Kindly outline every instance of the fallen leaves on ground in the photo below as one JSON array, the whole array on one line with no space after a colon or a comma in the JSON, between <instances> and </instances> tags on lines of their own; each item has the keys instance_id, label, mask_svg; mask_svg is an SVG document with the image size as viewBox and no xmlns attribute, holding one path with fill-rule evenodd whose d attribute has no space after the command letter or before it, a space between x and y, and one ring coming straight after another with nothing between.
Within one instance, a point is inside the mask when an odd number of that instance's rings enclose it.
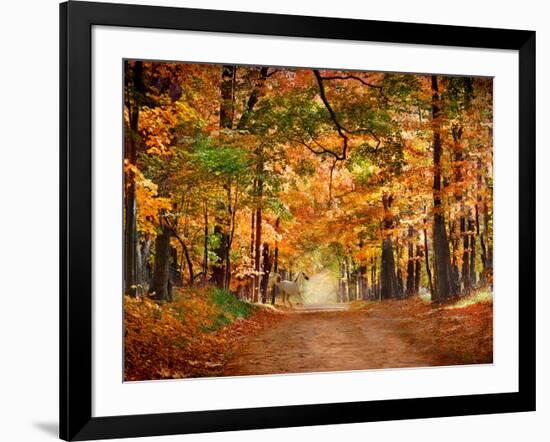
<instances>
[{"instance_id":1,"label":"fallen leaves on ground","mask_svg":"<svg viewBox=\"0 0 550 442\"><path fill-rule=\"evenodd\" d=\"M222 370L228 352L237 348L248 335L256 333L278 317L277 312L252 306L247 317L239 316L212 301L211 293L206 289L180 292L176 301L167 303L158 303L146 298L135 299L125 296L125 381L132 381L166 379L217 375Z\"/></svg>"},{"instance_id":2,"label":"fallen leaves on ground","mask_svg":"<svg viewBox=\"0 0 550 442\"><path fill-rule=\"evenodd\" d=\"M226 363L245 342L288 314L276 309L240 302L230 294L201 289L181 291L174 302L158 303L148 299L125 298L125 381L131 381L213 376L222 375ZM419 351L438 358L438 365L449 365L491 363L493 359L493 299L476 294L471 297L463 298L455 303L435 306L418 297L404 300L372 301L357 301L351 304L351 310L364 311L366 321L370 317L392 320L396 331Z\"/></svg>"},{"instance_id":3,"label":"fallen leaves on ground","mask_svg":"<svg viewBox=\"0 0 550 442\"><path fill-rule=\"evenodd\" d=\"M419 297L405 300L390 300L381 302L363 301L356 302L351 308L368 310L370 316L389 318L400 322L406 332L402 335L417 348L428 354L438 354L443 365L493 363L493 305L492 298L475 294L470 297L464 298L455 303L437 306L423 301Z\"/></svg>"}]
</instances>

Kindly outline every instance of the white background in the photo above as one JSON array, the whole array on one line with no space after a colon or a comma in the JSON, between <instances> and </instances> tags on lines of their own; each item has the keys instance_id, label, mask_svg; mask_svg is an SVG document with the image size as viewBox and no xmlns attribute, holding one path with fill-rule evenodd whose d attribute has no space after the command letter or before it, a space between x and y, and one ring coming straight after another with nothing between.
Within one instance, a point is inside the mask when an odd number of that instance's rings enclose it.
<instances>
[{"instance_id":1,"label":"white background","mask_svg":"<svg viewBox=\"0 0 550 442\"><path fill-rule=\"evenodd\" d=\"M1 418L0 439L10 441L38 441L55 439L57 420L57 375L58 207L58 16L57 1L28 1L2 5L2 66L0 73L2 170L0 174L2 248L0 322L1 350L0 377L2 384L0 391ZM546 440L550 410L548 373L550 366L548 338L549 327L544 314L550 306L542 278L538 279L538 411L534 413L421 420L321 427L151 438L150 440L225 441L269 441L314 439L327 440L358 440L373 439L418 441L500 440ZM211 8L408 21L533 29L537 30L538 126L543 129L550 118L546 102L550 99L547 79L549 75L550 34L547 11L543 10L543 2L527 0L520 2L484 2L465 0L460 2L426 1L359 2L351 0L329 1L314 0L304 1L280 0L269 2L203 0L199 1L158 1L154 4ZM549 176L543 168L549 163L550 155L544 148L550 141L544 130L539 130L537 137L538 151L538 230L537 271L544 276L550 263L543 253L550 244L544 225L550 212L544 191L550 185Z\"/></svg>"},{"instance_id":2,"label":"white background","mask_svg":"<svg viewBox=\"0 0 550 442\"><path fill-rule=\"evenodd\" d=\"M101 416L305 404L517 391L518 209L518 194L517 53L506 51L400 45L271 37L262 37L190 32L98 27L93 30L93 132L94 220L93 299L94 387L92 415ZM121 334L122 300L120 293L123 275L121 252L113 254L113 244L122 244L122 171L121 164L123 139L120 108L122 101L122 61L124 57L133 58L284 65L297 66L312 66L389 71L428 72L494 76L495 236L495 329L494 364L458 367L394 370L377 370L299 375L257 376L218 379L214 378L157 382L122 383Z\"/></svg>"}]
</instances>

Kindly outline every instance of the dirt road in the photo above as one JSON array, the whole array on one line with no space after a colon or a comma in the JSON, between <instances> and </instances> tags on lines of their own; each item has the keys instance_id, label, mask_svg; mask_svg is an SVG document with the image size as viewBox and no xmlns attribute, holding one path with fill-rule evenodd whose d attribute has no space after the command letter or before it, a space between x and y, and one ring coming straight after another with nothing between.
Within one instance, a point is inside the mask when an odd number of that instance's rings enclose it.
<instances>
[{"instance_id":1,"label":"dirt road","mask_svg":"<svg viewBox=\"0 0 550 442\"><path fill-rule=\"evenodd\" d=\"M225 367L223 375L227 376L328 371L353 370L441 365L442 363L438 355L428 355L413 346L406 335L411 332L394 319L370 314L364 311L355 311L345 310L341 304L304 307L288 313L272 327L253 337L231 357Z\"/></svg>"}]
</instances>

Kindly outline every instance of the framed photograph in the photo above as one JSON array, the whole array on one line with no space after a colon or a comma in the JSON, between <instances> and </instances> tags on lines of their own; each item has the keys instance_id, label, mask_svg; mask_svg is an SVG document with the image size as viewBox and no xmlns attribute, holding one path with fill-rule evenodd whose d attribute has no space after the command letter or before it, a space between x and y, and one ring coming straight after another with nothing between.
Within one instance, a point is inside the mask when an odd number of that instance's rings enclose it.
<instances>
[{"instance_id":1,"label":"framed photograph","mask_svg":"<svg viewBox=\"0 0 550 442\"><path fill-rule=\"evenodd\" d=\"M60 6L61 261L60 266L60 438L81 440L527 411L535 410L535 32L528 31L67 1Z\"/></svg>"}]
</instances>

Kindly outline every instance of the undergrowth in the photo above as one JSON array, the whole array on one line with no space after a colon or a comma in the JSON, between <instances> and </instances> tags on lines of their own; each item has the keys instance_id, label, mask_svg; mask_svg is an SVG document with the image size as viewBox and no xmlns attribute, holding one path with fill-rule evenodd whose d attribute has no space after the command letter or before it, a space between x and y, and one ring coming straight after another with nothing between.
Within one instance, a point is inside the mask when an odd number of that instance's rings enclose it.
<instances>
[{"instance_id":1,"label":"undergrowth","mask_svg":"<svg viewBox=\"0 0 550 442\"><path fill-rule=\"evenodd\" d=\"M215 288L209 294L211 300L214 305L218 307L218 312L213 316L211 325L205 328L205 331L214 331L235 321L240 318L247 318L253 312L259 308L246 302L240 300L230 293L223 289Z\"/></svg>"},{"instance_id":2,"label":"undergrowth","mask_svg":"<svg viewBox=\"0 0 550 442\"><path fill-rule=\"evenodd\" d=\"M223 368L227 351L235 347L245 336L258 330L268 321L274 317L273 313L239 300L225 290L211 288L176 291L174 302L159 303L147 298L135 298L125 297L125 380L130 381L220 375Z\"/></svg>"}]
</instances>

